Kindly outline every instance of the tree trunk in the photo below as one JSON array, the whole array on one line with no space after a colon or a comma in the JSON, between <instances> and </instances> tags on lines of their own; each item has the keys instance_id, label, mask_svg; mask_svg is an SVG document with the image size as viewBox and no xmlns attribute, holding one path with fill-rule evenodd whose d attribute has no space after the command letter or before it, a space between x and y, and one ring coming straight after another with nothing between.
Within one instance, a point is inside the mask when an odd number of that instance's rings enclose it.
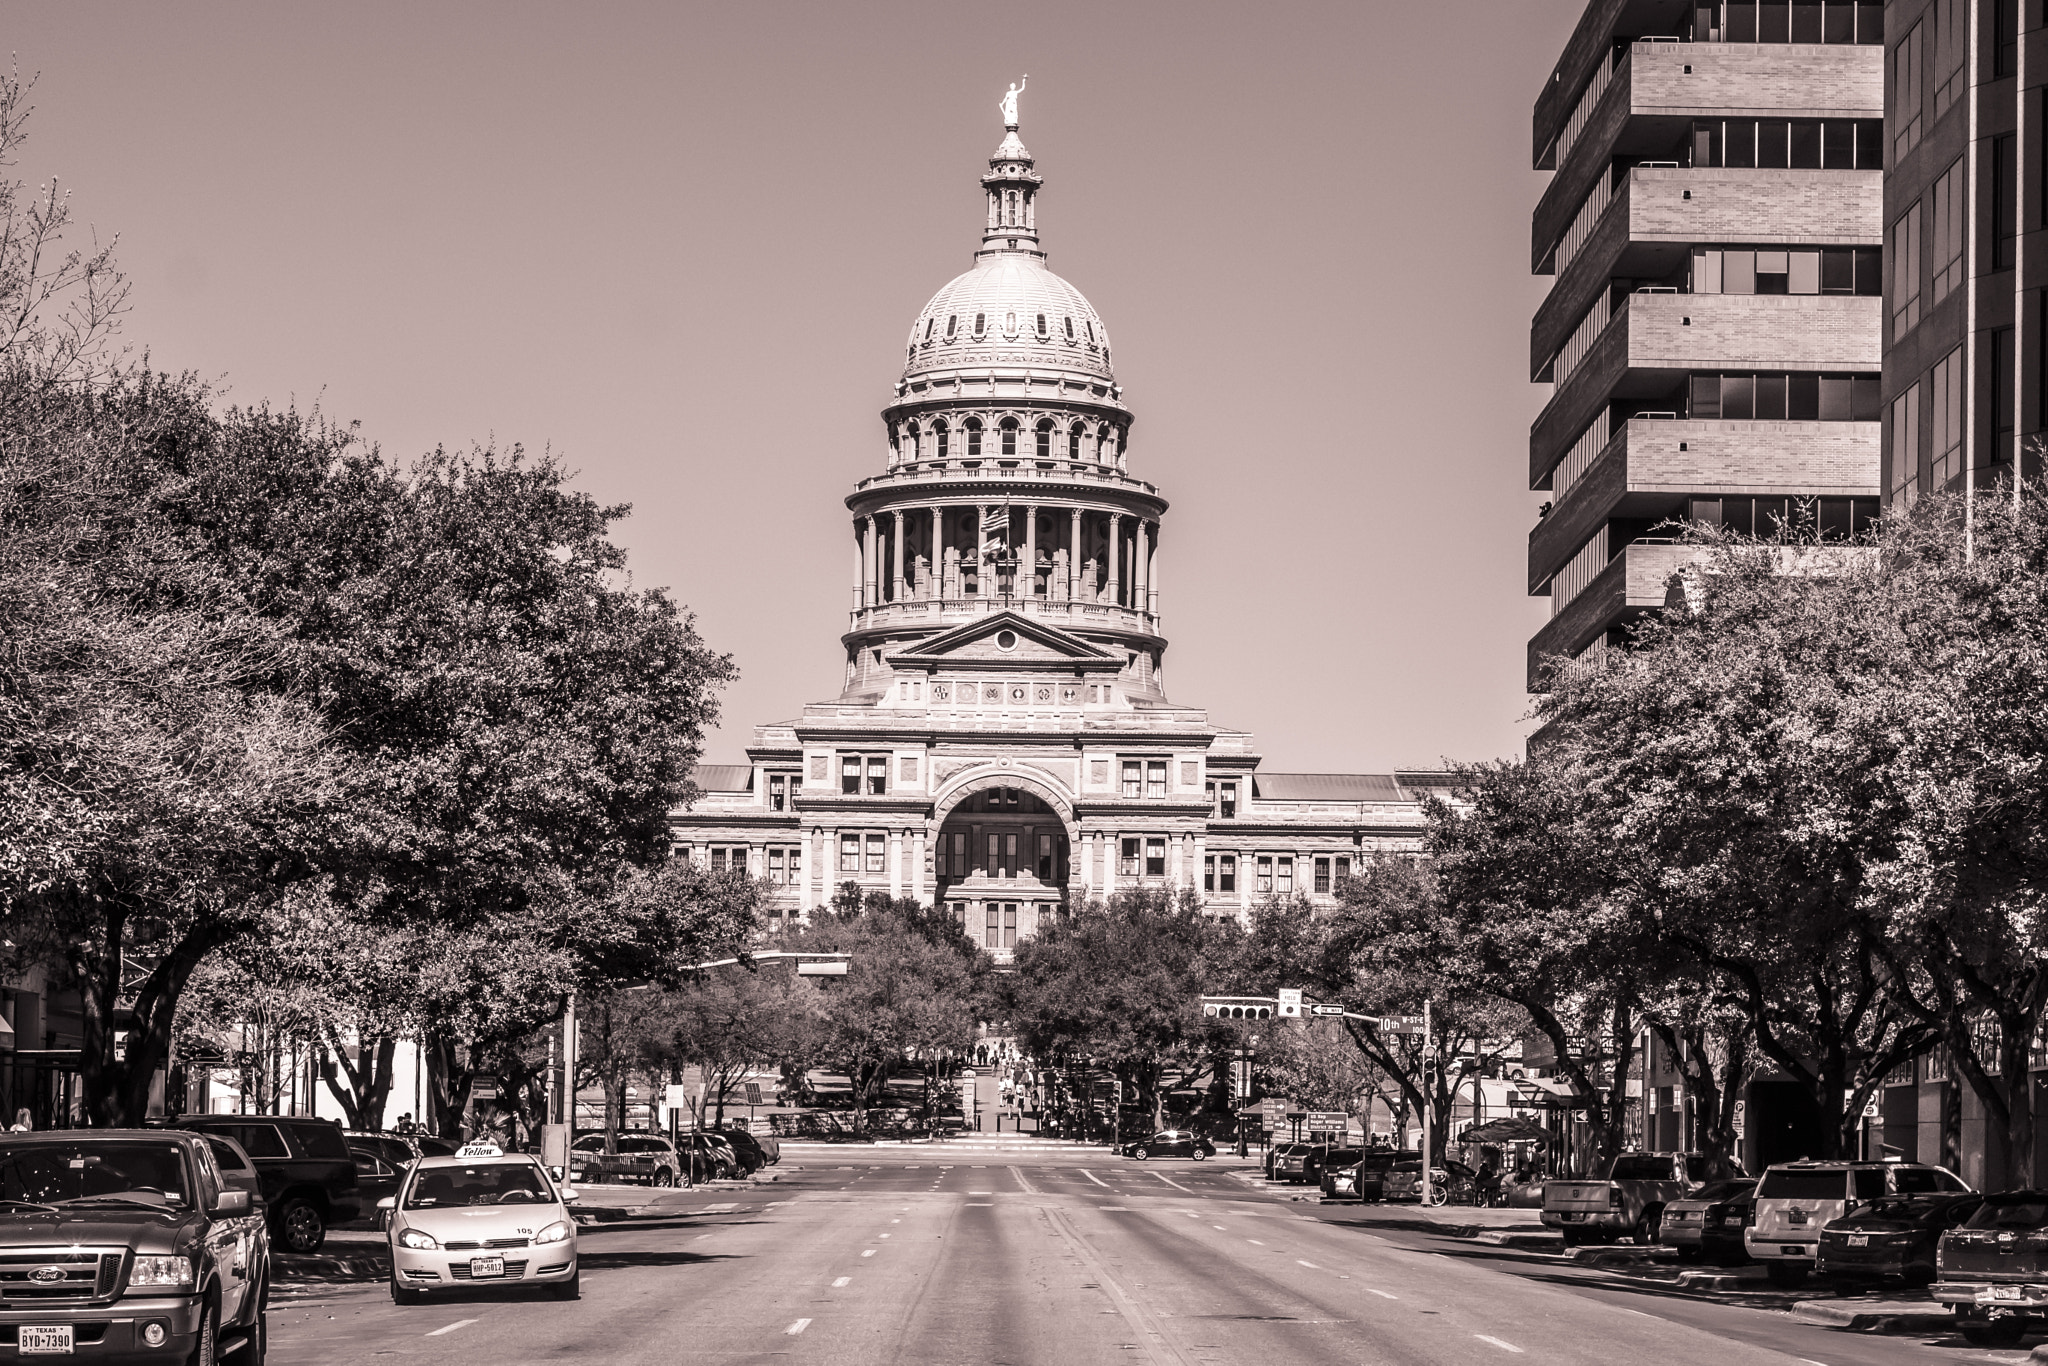
<instances>
[{"instance_id":1,"label":"tree trunk","mask_svg":"<svg viewBox=\"0 0 2048 1366\"><path fill-rule=\"evenodd\" d=\"M339 1032L332 1025L322 1024L322 1038L327 1052L335 1063L334 1069L323 1069L323 1080L329 1092L344 1109L348 1129L370 1132L382 1131L393 1079L396 1039L388 1035L361 1038L353 1062Z\"/></svg>"},{"instance_id":2,"label":"tree trunk","mask_svg":"<svg viewBox=\"0 0 2048 1366\"><path fill-rule=\"evenodd\" d=\"M179 1001L197 965L219 942L219 930L212 921L193 926L157 961L138 991L122 1058L114 1057L121 990L120 964L127 923L135 907L109 900L104 925L104 946L96 951L79 953L72 964L79 981L84 1034L81 1058L81 1088L85 1111L93 1125L104 1127L140 1127L147 1116L151 1091L157 1073L166 1066Z\"/></svg>"},{"instance_id":3,"label":"tree trunk","mask_svg":"<svg viewBox=\"0 0 2048 1366\"><path fill-rule=\"evenodd\" d=\"M475 1075L469 1046L440 1031L428 1031L422 1043L427 1063L426 1094L432 1117L432 1130L438 1136L454 1140L462 1138L461 1122L470 1100Z\"/></svg>"}]
</instances>

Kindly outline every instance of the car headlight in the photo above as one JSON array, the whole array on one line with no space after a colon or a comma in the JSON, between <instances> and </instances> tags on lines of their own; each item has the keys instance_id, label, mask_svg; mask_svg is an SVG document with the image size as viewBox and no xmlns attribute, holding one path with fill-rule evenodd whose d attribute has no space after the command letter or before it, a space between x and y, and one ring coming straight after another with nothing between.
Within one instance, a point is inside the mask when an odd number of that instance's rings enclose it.
<instances>
[{"instance_id":1,"label":"car headlight","mask_svg":"<svg viewBox=\"0 0 2048 1366\"><path fill-rule=\"evenodd\" d=\"M411 1249L428 1250L437 1248L439 1244L434 1237L420 1229L408 1227L398 1234L398 1241L401 1246Z\"/></svg>"},{"instance_id":2,"label":"car headlight","mask_svg":"<svg viewBox=\"0 0 2048 1366\"><path fill-rule=\"evenodd\" d=\"M129 1278L130 1287L167 1287L190 1286L195 1283L194 1265L191 1258L184 1256L138 1255L134 1259Z\"/></svg>"},{"instance_id":3,"label":"car headlight","mask_svg":"<svg viewBox=\"0 0 2048 1366\"><path fill-rule=\"evenodd\" d=\"M533 1240L535 1245L559 1243L569 1238L571 1231L570 1225L563 1221L557 1221L541 1229Z\"/></svg>"}]
</instances>

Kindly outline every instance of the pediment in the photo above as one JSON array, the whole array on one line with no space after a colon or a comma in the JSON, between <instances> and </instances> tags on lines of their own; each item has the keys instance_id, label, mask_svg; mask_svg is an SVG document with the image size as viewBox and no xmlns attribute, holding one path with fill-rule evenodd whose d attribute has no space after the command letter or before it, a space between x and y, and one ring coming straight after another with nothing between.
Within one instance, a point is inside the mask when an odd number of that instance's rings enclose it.
<instances>
[{"instance_id":1,"label":"pediment","mask_svg":"<svg viewBox=\"0 0 2048 1366\"><path fill-rule=\"evenodd\" d=\"M897 668L936 668L971 664L975 669L1060 666L1120 670L1124 662L1121 654L1049 624L1012 612L1002 612L949 630L889 654L886 662Z\"/></svg>"}]
</instances>

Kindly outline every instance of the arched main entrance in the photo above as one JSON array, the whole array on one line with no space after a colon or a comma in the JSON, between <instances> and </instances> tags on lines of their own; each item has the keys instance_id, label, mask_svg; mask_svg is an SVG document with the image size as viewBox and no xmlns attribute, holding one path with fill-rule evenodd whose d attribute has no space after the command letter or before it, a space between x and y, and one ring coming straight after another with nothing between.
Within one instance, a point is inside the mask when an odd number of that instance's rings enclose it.
<instances>
[{"instance_id":1,"label":"arched main entrance","mask_svg":"<svg viewBox=\"0 0 2048 1366\"><path fill-rule=\"evenodd\" d=\"M938 904L946 905L969 936L1000 961L1007 961L1018 942L1027 938L1062 907L1070 874L1070 852L1066 821L1060 812L1030 786L997 783L966 793L946 814L937 836L934 859Z\"/></svg>"}]
</instances>

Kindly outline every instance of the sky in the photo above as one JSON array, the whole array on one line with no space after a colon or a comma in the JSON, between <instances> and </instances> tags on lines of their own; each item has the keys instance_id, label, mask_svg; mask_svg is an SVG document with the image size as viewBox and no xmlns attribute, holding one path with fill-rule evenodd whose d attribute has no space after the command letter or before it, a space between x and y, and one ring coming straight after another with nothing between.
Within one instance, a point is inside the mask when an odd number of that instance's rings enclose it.
<instances>
[{"instance_id":1,"label":"sky","mask_svg":"<svg viewBox=\"0 0 2048 1366\"><path fill-rule=\"evenodd\" d=\"M838 693L852 569L848 492L885 463L882 423L908 327L931 294L969 265L984 212L979 178L1002 135L998 98L1027 72L1021 131L1046 181L1037 218L1050 266L1085 292L1110 327L1132 425L1128 469L1166 494L1160 581L1168 696L1253 735L1267 771L1369 771L1518 754L1526 725L1525 648L1548 603L1525 595L1526 538L1543 496L1527 490L1527 430L1549 390L1528 382L1527 325L1547 282L1529 275L1528 222L1545 177L1530 170L1530 110L1583 5L1577 0L1266 0L1259 3L622 3L106 3L9 0L5 38L24 74L40 73L21 178L61 181L81 222L111 235L134 285L126 338L159 369L199 372L238 404L295 405L354 422L393 459L480 443L555 450L599 501L634 507L617 529L639 585L666 587L738 668L704 758L738 763L753 728Z\"/></svg>"}]
</instances>

